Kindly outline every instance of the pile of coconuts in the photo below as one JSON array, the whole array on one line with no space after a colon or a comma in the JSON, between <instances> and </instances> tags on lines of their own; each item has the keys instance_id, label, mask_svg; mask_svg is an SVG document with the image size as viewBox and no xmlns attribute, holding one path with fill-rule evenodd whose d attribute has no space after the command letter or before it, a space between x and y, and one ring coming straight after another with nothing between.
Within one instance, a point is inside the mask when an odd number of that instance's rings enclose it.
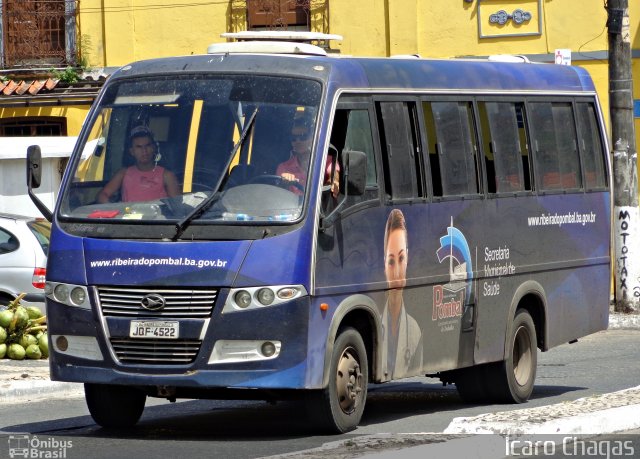
<instances>
[{"instance_id":1,"label":"pile of coconuts","mask_svg":"<svg viewBox=\"0 0 640 459\"><path fill-rule=\"evenodd\" d=\"M25 296L21 294L7 306L0 306L0 359L7 358L15 360L48 358L48 343L46 319L40 308L33 306L25 307L20 304L20 300Z\"/></svg>"}]
</instances>

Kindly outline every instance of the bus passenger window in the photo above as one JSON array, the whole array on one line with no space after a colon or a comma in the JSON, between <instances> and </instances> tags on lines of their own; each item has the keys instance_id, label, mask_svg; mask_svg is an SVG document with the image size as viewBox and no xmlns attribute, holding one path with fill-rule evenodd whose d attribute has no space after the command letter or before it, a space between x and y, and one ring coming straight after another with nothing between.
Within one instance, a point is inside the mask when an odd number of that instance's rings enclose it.
<instances>
[{"instance_id":1,"label":"bus passenger window","mask_svg":"<svg viewBox=\"0 0 640 459\"><path fill-rule=\"evenodd\" d=\"M347 150L364 152L367 159L367 170L366 189L363 196L349 196L349 205L359 202L378 198L378 183L375 152L374 148L369 111L364 109L338 109L335 114L331 135L331 145L341 152ZM339 153L339 159L343 155Z\"/></svg>"},{"instance_id":2,"label":"bus passenger window","mask_svg":"<svg viewBox=\"0 0 640 459\"><path fill-rule=\"evenodd\" d=\"M367 186L377 186L378 183L375 156L369 114L367 110L350 110L348 116L348 122L345 143L345 150L361 151L365 153L367 158L367 178L366 182Z\"/></svg>"},{"instance_id":3,"label":"bus passenger window","mask_svg":"<svg viewBox=\"0 0 640 459\"><path fill-rule=\"evenodd\" d=\"M442 181L442 196L452 196L478 194L479 190L476 157L477 146L472 116L471 104L467 102L446 101L448 102L430 102L435 128L435 143L438 156L440 173Z\"/></svg>"},{"instance_id":4,"label":"bus passenger window","mask_svg":"<svg viewBox=\"0 0 640 459\"><path fill-rule=\"evenodd\" d=\"M383 147L385 170L385 185L388 196L392 199L401 199L425 196L422 189L420 158L417 154L417 146L415 119L415 113L410 113L410 105L405 102L380 102L378 113L380 123L383 128L381 134L381 143Z\"/></svg>"},{"instance_id":5,"label":"bus passenger window","mask_svg":"<svg viewBox=\"0 0 640 459\"><path fill-rule=\"evenodd\" d=\"M487 184L489 193L517 192L525 189L523 169L523 159L523 155L526 151L526 138L520 130L517 113L517 108L521 108L521 104L510 102L481 102L479 106L480 116L480 125L483 135L485 163L487 174Z\"/></svg>"},{"instance_id":6,"label":"bus passenger window","mask_svg":"<svg viewBox=\"0 0 640 459\"><path fill-rule=\"evenodd\" d=\"M540 102L529 104L529 117L532 128L532 143L534 147L534 152L538 187L542 190L582 189L582 184L576 134L572 107L570 103L560 103Z\"/></svg>"},{"instance_id":7,"label":"bus passenger window","mask_svg":"<svg viewBox=\"0 0 640 459\"><path fill-rule=\"evenodd\" d=\"M430 102L422 102L422 109L425 122L425 126L427 142L427 153L429 164L431 179L433 196L438 197L443 196L442 185L442 180L440 170L440 164L437 144L437 140L435 126L435 122L433 118L433 113Z\"/></svg>"},{"instance_id":8,"label":"bus passenger window","mask_svg":"<svg viewBox=\"0 0 640 459\"><path fill-rule=\"evenodd\" d=\"M602 188L607 187L604 163L605 159L605 153L599 133L598 124L594 103L577 103L576 106L581 151L584 168L585 178L585 184L588 189Z\"/></svg>"}]
</instances>

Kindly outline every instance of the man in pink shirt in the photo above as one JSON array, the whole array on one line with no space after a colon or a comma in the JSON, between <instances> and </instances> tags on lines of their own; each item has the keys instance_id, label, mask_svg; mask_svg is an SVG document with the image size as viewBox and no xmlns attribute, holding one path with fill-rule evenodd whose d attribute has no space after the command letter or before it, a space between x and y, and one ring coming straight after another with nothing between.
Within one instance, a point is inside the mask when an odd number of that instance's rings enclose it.
<instances>
[{"instance_id":1,"label":"man in pink shirt","mask_svg":"<svg viewBox=\"0 0 640 459\"><path fill-rule=\"evenodd\" d=\"M109 202L110 197L119 190L121 191L121 201L125 202L154 200L160 198L177 196L180 192L176 176L170 171L156 164L156 145L151 131L146 126L138 126L131 131L129 152L135 159L135 165L119 170L98 194L97 201L101 203Z\"/></svg>"},{"instance_id":2,"label":"man in pink shirt","mask_svg":"<svg viewBox=\"0 0 640 459\"><path fill-rule=\"evenodd\" d=\"M277 167L276 174L286 181L293 182L298 182L302 187L306 187L307 173L311 151L312 141L312 133L308 124L296 121L291 132L291 141L292 145L291 156L288 160L282 163ZM340 167L337 163L334 179L331 188L332 196L337 197L339 190L339 178ZM325 174L325 184L330 181L332 165L332 161L328 158ZM293 186L289 189L296 194L303 194L303 191L297 187Z\"/></svg>"}]
</instances>

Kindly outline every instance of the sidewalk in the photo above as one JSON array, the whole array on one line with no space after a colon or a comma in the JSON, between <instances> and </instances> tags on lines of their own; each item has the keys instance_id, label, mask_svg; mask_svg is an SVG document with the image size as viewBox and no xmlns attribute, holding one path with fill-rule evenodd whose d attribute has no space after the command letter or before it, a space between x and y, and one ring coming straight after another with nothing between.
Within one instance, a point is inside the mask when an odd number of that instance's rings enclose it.
<instances>
[{"instance_id":1,"label":"sidewalk","mask_svg":"<svg viewBox=\"0 0 640 459\"><path fill-rule=\"evenodd\" d=\"M51 381L49 375L49 363L47 359L37 360L12 360L6 359L0 359L0 405L23 403L27 401L48 397L55 398L63 398L71 396L83 396L83 385L77 383L55 382Z\"/></svg>"}]
</instances>

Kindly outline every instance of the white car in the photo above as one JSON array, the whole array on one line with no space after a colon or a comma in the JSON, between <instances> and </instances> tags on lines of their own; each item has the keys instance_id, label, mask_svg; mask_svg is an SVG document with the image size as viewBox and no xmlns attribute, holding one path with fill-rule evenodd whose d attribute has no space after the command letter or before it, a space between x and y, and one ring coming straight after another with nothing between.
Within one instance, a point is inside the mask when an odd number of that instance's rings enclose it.
<instances>
[{"instance_id":1,"label":"white car","mask_svg":"<svg viewBox=\"0 0 640 459\"><path fill-rule=\"evenodd\" d=\"M46 313L44 301L45 297L44 292L47 259L51 226L47 220L31 217L0 213L0 305L6 305L20 294L25 292L26 296L20 302L25 306L38 306Z\"/></svg>"}]
</instances>

